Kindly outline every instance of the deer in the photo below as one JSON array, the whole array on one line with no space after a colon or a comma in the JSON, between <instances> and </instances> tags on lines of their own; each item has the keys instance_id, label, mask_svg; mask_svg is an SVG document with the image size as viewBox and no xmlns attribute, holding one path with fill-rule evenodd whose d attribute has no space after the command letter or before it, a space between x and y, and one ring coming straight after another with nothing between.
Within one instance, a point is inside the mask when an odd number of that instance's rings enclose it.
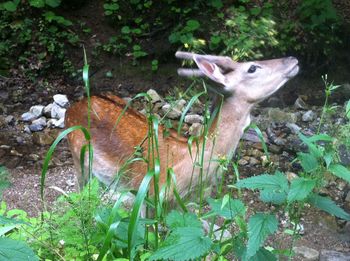
<instances>
[{"instance_id":1,"label":"deer","mask_svg":"<svg viewBox=\"0 0 350 261\"><path fill-rule=\"evenodd\" d=\"M299 69L298 60L292 57L260 61L238 62L226 56L205 55L179 51L174 55L181 59L193 61L198 68L178 68L178 75L188 77L206 77L218 84L218 89L224 91L225 95L221 107L220 113L216 115L212 125L206 136L199 139L199 143L204 144L204 168L208 168L208 179L212 179L215 175L215 171L219 162L211 159L233 154L243 134L244 130L250 123L250 114L254 106L273 94L298 73ZM127 103L121 98L114 95L107 95L103 96L92 96L90 101L91 107L91 126L89 130L92 138L93 153L92 172L103 184L110 185L118 177L121 188L137 189L147 172L147 163L140 161L131 162L127 167L126 172L123 164L135 151L135 147L140 146L145 156L148 144L146 140L149 126L144 115L133 109L127 109L121 118L120 116ZM201 146L194 146L189 149L187 138L180 136L174 131L167 136L163 135L165 130L160 125L158 138L160 170L159 181L161 186L166 183L167 173L167 168L172 167L176 180L176 189L181 196L185 196L197 183L200 177L200 172L197 167L193 170L193 156ZM65 123L67 128L78 125L88 127L88 102L85 98L71 106L66 113ZM86 143L83 132L75 131L68 134L68 142L77 171L78 182L80 187L86 182L86 178L82 177L80 158L80 150ZM84 168L88 167L87 161ZM123 174L120 173L123 168Z\"/></svg>"}]
</instances>

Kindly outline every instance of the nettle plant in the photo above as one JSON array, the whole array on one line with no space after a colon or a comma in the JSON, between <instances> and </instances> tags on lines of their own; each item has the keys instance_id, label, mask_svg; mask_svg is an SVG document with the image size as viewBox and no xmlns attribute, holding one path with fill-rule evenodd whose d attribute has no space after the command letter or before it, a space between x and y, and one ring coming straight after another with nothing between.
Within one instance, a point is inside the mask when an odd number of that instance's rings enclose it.
<instances>
[{"instance_id":1,"label":"nettle plant","mask_svg":"<svg viewBox=\"0 0 350 261\"><path fill-rule=\"evenodd\" d=\"M2 10L0 17L1 23L0 27L1 35L0 54L5 62L19 61L30 74L34 74L43 69L49 69L53 61L64 61L62 69L69 73L75 73L71 63L66 59L65 44L77 45L80 37L71 30L73 23L69 20L55 13L54 9L60 5L61 0L33 0L22 2L18 0L4 2L0 4L0 10Z\"/></svg>"}]
</instances>

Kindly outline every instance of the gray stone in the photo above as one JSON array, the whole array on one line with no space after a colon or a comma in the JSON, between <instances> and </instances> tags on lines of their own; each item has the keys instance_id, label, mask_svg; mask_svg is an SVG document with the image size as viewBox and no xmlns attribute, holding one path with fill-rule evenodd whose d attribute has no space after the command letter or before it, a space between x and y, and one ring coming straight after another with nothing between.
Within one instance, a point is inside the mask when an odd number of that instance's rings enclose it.
<instances>
[{"instance_id":1,"label":"gray stone","mask_svg":"<svg viewBox=\"0 0 350 261\"><path fill-rule=\"evenodd\" d=\"M182 114L181 110L180 110L175 107L173 108L172 109L170 104L165 104L162 108L162 112L167 118L172 119L178 119L181 115Z\"/></svg>"},{"instance_id":2,"label":"gray stone","mask_svg":"<svg viewBox=\"0 0 350 261\"><path fill-rule=\"evenodd\" d=\"M350 190L347 194L346 198L345 199L346 202L350 203Z\"/></svg>"},{"instance_id":3,"label":"gray stone","mask_svg":"<svg viewBox=\"0 0 350 261\"><path fill-rule=\"evenodd\" d=\"M44 116L49 117L51 117L51 112L53 105L53 103L51 103L46 106L44 108L43 112Z\"/></svg>"},{"instance_id":4,"label":"gray stone","mask_svg":"<svg viewBox=\"0 0 350 261\"><path fill-rule=\"evenodd\" d=\"M57 94L53 96L54 102L58 105L63 108L67 108L69 104L69 101L66 95L61 94Z\"/></svg>"},{"instance_id":5,"label":"gray stone","mask_svg":"<svg viewBox=\"0 0 350 261\"><path fill-rule=\"evenodd\" d=\"M316 260L315 261L319 259L319 255L320 255L318 251L314 249L303 246L299 246L301 247L293 247L293 250L295 253L303 258L303 260L312 261Z\"/></svg>"},{"instance_id":6,"label":"gray stone","mask_svg":"<svg viewBox=\"0 0 350 261\"><path fill-rule=\"evenodd\" d=\"M40 117L40 118L33 121L32 120L32 124L29 127L30 130L34 132L43 130L46 126L47 125L46 122L46 118L44 117Z\"/></svg>"},{"instance_id":7,"label":"gray stone","mask_svg":"<svg viewBox=\"0 0 350 261\"><path fill-rule=\"evenodd\" d=\"M64 118L60 118L62 119L51 119L47 122L47 126L53 128L63 128L65 127L64 122Z\"/></svg>"},{"instance_id":8,"label":"gray stone","mask_svg":"<svg viewBox=\"0 0 350 261\"><path fill-rule=\"evenodd\" d=\"M31 113L36 117L34 118L38 118L41 117L43 115L43 111L44 107L43 105L34 105L36 106L32 106L29 111Z\"/></svg>"},{"instance_id":9,"label":"gray stone","mask_svg":"<svg viewBox=\"0 0 350 261\"><path fill-rule=\"evenodd\" d=\"M5 122L8 124L11 124L14 120L15 119L14 116L10 115L9 115L5 118Z\"/></svg>"},{"instance_id":10,"label":"gray stone","mask_svg":"<svg viewBox=\"0 0 350 261\"><path fill-rule=\"evenodd\" d=\"M29 122L37 118L36 117L36 116L30 112L26 112L22 114L21 117L22 121Z\"/></svg>"},{"instance_id":11,"label":"gray stone","mask_svg":"<svg viewBox=\"0 0 350 261\"><path fill-rule=\"evenodd\" d=\"M251 157L249 161L249 163L251 166L255 166L260 164L260 161L257 159L253 157Z\"/></svg>"},{"instance_id":12,"label":"gray stone","mask_svg":"<svg viewBox=\"0 0 350 261\"><path fill-rule=\"evenodd\" d=\"M350 253L344 253L336 251L330 250L321 250L320 257L319 261L350 261Z\"/></svg>"},{"instance_id":13,"label":"gray stone","mask_svg":"<svg viewBox=\"0 0 350 261\"><path fill-rule=\"evenodd\" d=\"M149 89L147 92L147 93L150 97L151 98L151 102L154 103L162 101L162 99L157 92L153 89Z\"/></svg>"},{"instance_id":14,"label":"gray stone","mask_svg":"<svg viewBox=\"0 0 350 261\"><path fill-rule=\"evenodd\" d=\"M248 165L249 162L245 159L241 158L243 159L238 160L238 163L240 166L244 166Z\"/></svg>"},{"instance_id":15,"label":"gray stone","mask_svg":"<svg viewBox=\"0 0 350 261\"><path fill-rule=\"evenodd\" d=\"M40 156L36 154L29 154L29 158L33 160L34 161L38 161L40 158Z\"/></svg>"},{"instance_id":16,"label":"gray stone","mask_svg":"<svg viewBox=\"0 0 350 261\"><path fill-rule=\"evenodd\" d=\"M214 236L216 240L220 240L220 239L224 240L227 239L232 238L232 236L230 232L226 229L222 232L222 231L218 225L214 224L213 226ZM201 220L204 231L208 234L210 231L210 229L212 226L209 222L205 220Z\"/></svg>"},{"instance_id":17,"label":"gray stone","mask_svg":"<svg viewBox=\"0 0 350 261\"><path fill-rule=\"evenodd\" d=\"M31 134L32 133L28 125L25 125L23 130L24 130L25 133Z\"/></svg>"},{"instance_id":18,"label":"gray stone","mask_svg":"<svg viewBox=\"0 0 350 261\"><path fill-rule=\"evenodd\" d=\"M298 97L295 102L294 105L295 108L298 109L306 110L308 107L308 106L305 102L301 97Z\"/></svg>"},{"instance_id":19,"label":"gray stone","mask_svg":"<svg viewBox=\"0 0 350 261\"><path fill-rule=\"evenodd\" d=\"M181 111L183 110L186 104L186 101L183 99L181 99L177 101L176 102L175 108L176 108Z\"/></svg>"},{"instance_id":20,"label":"gray stone","mask_svg":"<svg viewBox=\"0 0 350 261\"><path fill-rule=\"evenodd\" d=\"M60 119L65 117L66 109L59 106L58 104L54 103L53 102L51 113L51 117L55 119Z\"/></svg>"},{"instance_id":21,"label":"gray stone","mask_svg":"<svg viewBox=\"0 0 350 261\"><path fill-rule=\"evenodd\" d=\"M278 108L270 108L268 111L269 118L273 121L276 122L289 122L294 123L297 121L297 117L296 114L287 112L285 112L282 110Z\"/></svg>"},{"instance_id":22,"label":"gray stone","mask_svg":"<svg viewBox=\"0 0 350 261\"><path fill-rule=\"evenodd\" d=\"M286 126L290 129L293 134L298 134L302 128L299 126L297 124L288 122L287 124L286 122Z\"/></svg>"},{"instance_id":23,"label":"gray stone","mask_svg":"<svg viewBox=\"0 0 350 261\"><path fill-rule=\"evenodd\" d=\"M199 123L203 123L204 119L203 116L201 116L196 114L192 114L190 115L186 115L184 121L189 124Z\"/></svg>"},{"instance_id":24,"label":"gray stone","mask_svg":"<svg viewBox=\"0 0 350 261\"><path fill-rule=\"evenodd\" d=\"M195 114L203 114L204 109L204 105L198 101L194 103L189 110L190 113Z\"/></svg>"},{"instance_id":25,"label":"gray stone","mask_svg":"<svg viewBox=\"0 0 350 261\"><path fill-rule=\"evenodd\" d=\"M343 165L350 166L350 150L348 149L347 149L346 145L342 144L340 145L339 145L338 149L338 153L340 160Z\"/></svg>"},{"instance_id":26,"label":"gray stone","mask_svg":"<svg viewBox=\"0 0 350 261\"><path fill-rule=\"evenodd\" d=\"M309 110L303 114L302 117L302 121L307 122L314 121L312 120L316 119L316 115L317 117L316 113L311 110Z\"/></svg>"},{"instance_id":27,"label":"gray stone","mask_svg":"<svg viewBox=\"0 0 350 261\"><path fill-rule=\"evenodd\" d=\"M188 133L189 133L190 136L198 136L196 137L200 136L200 135L202 132L203 125L199 123L193 123L189 129Z\"/></svg>"}]
</instances>

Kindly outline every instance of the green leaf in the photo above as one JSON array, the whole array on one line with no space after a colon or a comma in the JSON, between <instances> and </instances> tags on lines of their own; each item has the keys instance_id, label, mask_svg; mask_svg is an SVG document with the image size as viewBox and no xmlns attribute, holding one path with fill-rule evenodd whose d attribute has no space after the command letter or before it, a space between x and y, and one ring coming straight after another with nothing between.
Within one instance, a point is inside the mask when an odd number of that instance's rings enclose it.
<instances>
[{"instance_id":1,"label":"green leaf","mask_svg":"<svg viewBox=\"0 0 350 261\"><path fill-rule=\"evenodd\" d=\"M303 178L297 178L292 180L290 188L288 195L288 202L292 202L298 200L302 200L306 198L312 191L316 185L316 181L311 179Z\"/></svg>"},{"instance_id":2,"label":"green leaf","mask_svg":"<svg viewBox=\"0 0 350 261\"><path fill-rule=\"evenodd\" d=\"M208 198L207 201L211 207L212 211L218 215L231 220L235 218L235 216L240 215L245 215L246 209L244 205L240 200L236 200L230 199L228 203L224 205L221 199L216 199Z\"/></svg>"},{"instance_id":3,"label":"green leaf","mask_svg":"<svg viewBox=\"0 0 350 261\"><path fill-rule=\"evenodd\" d=\"M308 202L312 205L330 214L342 219L350 221L350 214L344 211L343 209L336 205L337 204L330 199L329 198L320 196L316 194L312 194L308 199Z\"/></svg>"},{"instance_id":4,"label":"green leaf","mask_svg":"<svg viewBox=\"0 0 350 261\"><path fill-rule=\"evenodd\" d=\"M47 5L53 8L54 8L58 7L61 3L61 0L45 0L46 4Z\"/></svg>"},{"instance_id":5,"label":"green leaf","mask_svg":"<svg viewBox=\"0 0 350 261\"><path fill-rule=\"evenodd\" d=\"M333 160L333 152L327 152L323 157L324 162L326 163L326 166L328 169Z\"/></svg>"},{"instance_id":6,"label":"green leaf","mask_svg":"<svg viewBox=\"0 0 350 261\"><path fill-rule=\"evenodd\" d=\"M348 119L350 120L350 99L346 104L345 114Z\"/></svg>"},{"instance_id":7,"label":"green leaf","mask_svg":"<svg viewBox=\"0 0 350 261\"><path fill-rule=\"evenodd\" d=\"M331 164L328 169L331 173L340 178L341 178L350 183L350 172L347 168L342 165L338 164Z\"/></svg>"},{"instance_id":8,"label":"green leaf","mask_svg":"<svg viewBox=\"0 0 350 261\"><path fill-rule=\"evenodd\" d=\"M29 4L34 7L39 8L43 8L45 5L45 1L43 0L29 0Z\"/></svg>"},{"instance_id":9,"label":"green leaf","mask_svg":"<svg viewBox=\"0 0 350 261\"><path fill-rule=\"evenodd\" d=\"M219 9L223 7L223 4L221 0L211 0L210 2L213 7L217 9Z\"/></svg>"},{"instance_id":10,"label":"green leaf","mask_svg":"<svg viewBox=\"0 0 350 261\"><path fill-rule=\"evenodd\" d=\"M278 171L276 171L274 175L265 174L240 180L234 185L239 188L258 189L264 189L280 191L288 191L288 181L284 175L284 174Z\"/></svg>"},{"instance_id":11,"label":"green leaf","mask_svg":"<svg viewBox=\"0 0 350 261\"><path fill-rule=\"evenodd\" d=\"M0 215L0 225L15 224L29 224L25 222L20 220L17 220L13 218L8 218L4 216Z\"/></svg>"},{"instance_id":12,"label":"green leaf","mask_svg":"<svg viewBox=\"0 0 350 261\"><path fill-rule=\"evenodd\" d=\"M171 260L176 261L195 260L199 258L209 252L213 243L208 237L204 236L204 232L201 228L193 227L179 227L172 231L155 253L151 256L149 260Z\"/></svg>"},{"instance_id":13,"label":"green leaf","mask_svg":"<svg viewBox=\"0 0 350 261\"><path fill-rule=\"evenodd\" d=\"M264 260L273 261L277 261L277 259L275 255L266 249L262 247L258 251L253 257L249 258L249 261L266 261ZM245 257L241 258L244 260L247 260L247 258Z\"/></svg>"},{"instance_id":14,"label":"green leaf","mask_svg":"<svg viewBox=\"0 0 350 261\"><path fill-rule=\"evenodd\" d=\"M196 20L188 20L186 24L186 29L189 31L193 31L197 30L200 26L200 23Z\"/></svg>"},{"instance_id":15,"label":"green leaf","mask_svg":"<svg viewBox=\"0 0 350 261\"><path fill-rule=\"evenodd\" d=\"M172 229L174 229L180 227L196 227L201 228L202 226L201 222L200 222L195 214L191 213L180 213L179 211L173 210L167 215L166 220L166 224Z\"/></svg>"},{"instance_id":16,"label":"green leaf","mask_svg":"<svg viewBox=\"0 0 350 261\"><path fill-rule=\"evenodd\" d=\"M316 157L312 154L308 153L303 153L302 152L298 153L298 156L297 156L300 161L300 163L302 167L306 173L309 173L315 170L319 165L319 163Z\"/></svg>"},{"instance_id":17,"label":"green leaf","mask_svg":"<svg viewBox=\"0 0 350 261\"><path fill-rule=\"evenodd\" d=\"M251 14L255 16L259 14L261 12L261 8L259 7L255 7L250 9Z\"/></svg>"},{"instance_id":18,"label":"green leaf","mask_svg":"<svg viewBox=\"0 0 350 261\"><path fill-rule=\"evenodd\" d=\"M4 3L3 6L4 7L6 11L13 12L15 12L17 10L18 2L17 4L13 1L8 1Z\"/></svg>"},{"instance_id":19,"label":"green leaf","mask_svg":"<svg viewBox=\"0 0 350 261\"><path fill-rule=\"evenodd\" d=\"M258 213L253 216L250 217L248 223L248 236L249 236L247 248L247 257L252 257L256 254L260 247L263 243L267 236L273 233L277 230L278 226L278 222L275 216L273 215L261 213Z\"/></svg>"},{"instance_id":20,"label":"green leaf","mask_svg":"<svg viewBox=\"0 0 350 261\"><path fill-rule=\"evenodd\" d=\"M270 203L274 204L279 205L283 204L286 200L287 196L286 192L283 191L283 192L274 191L274 190L265 189L260 192L260 198L263 202Z\"/></svg>"},{"instance_id":21,"label":"green leaf","mask_svg":"<svg viewBox=\"0 0 350 261\"><path fill-rule=\"evenodd\" d=\"M121 30L122 33L125 34L129 34L130 32L130 28L127 26L123 26Z\"/></svg>"},{"instance_id":22,"label":"green leaf","mask_svg":"<svg viewBox=\"0 0 350 261\"><path fill-rule=\"evenodd\" d=\"M7 238L0 238L0 260L27 260L34 261L39 260L31 248L30 248L23 242Z\"/></svg>"}]
</instances>

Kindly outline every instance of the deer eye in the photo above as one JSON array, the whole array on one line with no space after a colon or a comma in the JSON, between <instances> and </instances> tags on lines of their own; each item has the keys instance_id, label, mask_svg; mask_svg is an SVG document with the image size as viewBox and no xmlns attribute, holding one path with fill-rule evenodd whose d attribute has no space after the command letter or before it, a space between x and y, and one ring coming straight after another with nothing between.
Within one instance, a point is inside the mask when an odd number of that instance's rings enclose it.
<instances>
[{"instance_id":1,"label":"deer eye","mask_svg":"<svg viewBox=\"0 0 350 261\"><path fill-rule=\"evenodd\" d=\"M258 66L252 65L251 65L248 70L247 72L250 73L254 73L256 71L257 67Z\"/></svg>"}]
</instances>

